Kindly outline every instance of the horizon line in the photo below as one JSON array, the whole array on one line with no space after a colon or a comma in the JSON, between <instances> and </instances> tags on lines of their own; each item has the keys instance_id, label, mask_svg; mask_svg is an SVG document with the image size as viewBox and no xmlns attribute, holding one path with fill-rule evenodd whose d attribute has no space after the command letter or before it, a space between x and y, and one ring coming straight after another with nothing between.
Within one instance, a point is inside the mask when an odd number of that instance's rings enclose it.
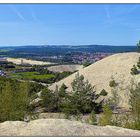
<instances>
[{"instance_id":1,"label":"horizon line","mask_svg":"<svg viewBox=\"0 0 140 140\"><path fill-rule=\"evenodd\" d=\"M107 44L109 45L103 44L81 44L77 45L63 44L39 44L35 45L31 44L29 45L6 45L0 46L1 47L22 47L26 46L24 47L29 46L37 46L35 47L40 46L72 46L70 47L79 46L138 46L136 45L113 45Z\"/></svg>"}]
</instances>

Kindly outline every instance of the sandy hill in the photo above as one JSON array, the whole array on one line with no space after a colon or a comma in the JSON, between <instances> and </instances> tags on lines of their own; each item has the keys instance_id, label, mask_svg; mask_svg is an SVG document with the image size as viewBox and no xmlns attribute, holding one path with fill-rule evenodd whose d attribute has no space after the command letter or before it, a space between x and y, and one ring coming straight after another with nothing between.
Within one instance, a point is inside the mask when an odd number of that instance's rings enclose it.
<instances>
[{"instance_id":1,"label":"sandy hill","mask_svg":"<svg viewBox=\"0 0 140 140\"><path fill-rule=\"evenodd\" d=\"M140 136L140 131L127 129L122 128L113 126L103 126L105 127L99 126L95 126L84 123L83 123L76 121L72 121L64 119L38 119L40 120L35 120L28 123L27 122L17 121L7 121L3 123L0 123L0 136Z\"/></svg>"},{"instance_id":2,"label":"sandy hill","mask_svg":"<svg viewBox=\"0 0 140 140\"><path fill-rule=\"evenodd\" d=\"M109 83L113 77L115 81L121 85L124 85L119 88L121 89L119 93L120 99L120 106L124 107L128 107L128 88L132 79L136 79L135 80L139 79L140 75L134 76L133 77L130 73L130 71L133 65L137 63L138 59L140 56L140 54L138 53L130 52L132 53L121 53L110 56L103 59L85 68L83 68L79 70L79 74L80 74L84 75L85 79L86 79L94 86L95 84L95 88L98 94L102 89L104 89L110 93L111 92L111 88L109 87ZM69 91L71 88L71 83L75 77L76 72L68 77L50 86L50 89L53 89L57 86L55 85L61 86L64 82L65 84L65 85L69 87Z\"/></svg>"},{"instance_id":3,"label":"sandy hill","mask_svg":"<svg viewBox=\"0 0 140 140\"><path fill-rule=\"evenodd\" d=\"M48 70L55 72L61 72L68 71L73 72L78 70L84 67L82 66L84 65L57 65L59 66L54 66L48 67Z\"/></svg>"},{"instance_id":4,"label":"sandy hill","mask_svg":"<svg viewBox=\"0 0 140 140\"><path fill-rule=\"evenodd\" d=\"M6 60L9 62L11 62L15 64L24 64L37 65L48 65L53 64L55 63L47 62L39 61L26 59L22 58L7 58Z\"/></svg>"}]
</instances>

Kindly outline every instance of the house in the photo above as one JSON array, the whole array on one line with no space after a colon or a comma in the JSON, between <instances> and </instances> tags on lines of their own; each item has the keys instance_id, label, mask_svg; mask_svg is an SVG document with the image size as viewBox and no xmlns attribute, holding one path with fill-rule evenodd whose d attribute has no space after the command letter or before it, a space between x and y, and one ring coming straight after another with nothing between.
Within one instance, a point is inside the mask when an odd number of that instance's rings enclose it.
<instances>
[{"instance_id":1,"label":"house","mask_svg":"<svg viewBox=\"0 0 140 140\"><path fill-rule=\"evenodd\" d=\"M6 76L6 73L4 71L0 70L0 76Z\"/></svg>"}]
</instances>

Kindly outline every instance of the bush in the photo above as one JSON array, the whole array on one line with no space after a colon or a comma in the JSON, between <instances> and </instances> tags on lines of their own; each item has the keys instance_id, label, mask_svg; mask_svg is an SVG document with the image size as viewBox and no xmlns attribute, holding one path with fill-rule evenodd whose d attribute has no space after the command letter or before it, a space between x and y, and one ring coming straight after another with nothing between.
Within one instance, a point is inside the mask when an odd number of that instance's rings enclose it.
<instances>
[{"instance_id":1,"label":"bush","mask_svg":"<svg viewBox=\"0 0 140 140\"><path fill-rule=\"evenodd\" d=\"M97 125L97 123L96 114L93 110L90 114L89 118L88 118L87 122L92 125Z\"/></svg>"},{"instance_id":2,"label":"bush","mask_svg":"<svg viewBox=\"0 0 140 140\"><path fill-rule=\"evenodd\" d=\"M105 96L109 95L108 94L108 93L104 88L100 93L100 95Z\"/></svg>"},{"instance_id":3,"label":"bush","mask_svg":"<svg viewBox=\"0 0 140 140\"><path fill-rule=\"evenodd\" d=\"M58 99L55 93L52 91L46 88L46 89L43 90L41 96L42 100L43 98L42 102L42 106L45 107L47 112L56 112L58 109L58 102L57 104Z\"/></svg>"},{"instance_id":4,"label":"bush","mask_svg":"<svg viewBox=\"0 0 140 140\"><path fill-rule=\"evenodd\" d=\"M139 74L139 72L136 66L134 64L132 69L131 67L131 72L129 72L133 75L135 75Z\"/></svg>"},{"instance_id":5,"label":"bush","mask_svg":"<svg viewBox=\"0 0 140 140\"><path fill-rule=\"evenodd\" d=\"M119 84L116 83L114 79L112 79L109 84L110 87L115 87Z\"/></svg>"},{"instance_id":6,"label":"bush","mask_svg":"<svg viewBox=\"0 0 140 140\"><path fill-rule=\"evenodd\" d=\"M86 67L92 64L90 61L85 61L83 64L84 67Z\"/></svg>"},{"instance_id":7,"label":"bush","mask_svg":"<svg viewBox=\"0 0 140 140\"><path fill-rule=\"evenodd\" d=\"M133 117L133 123L134 121L133 125L134 129L136 129L140 130L140 83L137 84L136 84L132 87L131 87L130 92L130 94L131 92L129 101L130 103L131 109Z\"/></svg>"},{"instance_id":8,"label":"bush","mask_svg":"<svg viewBox=\"0 0 140 140\"><path fill-rule=\"evenodd\" d=\"M103 113L99 121L99 124L103 126L107 125L111 125L112 121L111 123L112 117L112 111L110 106L106 104L107 105L104 105L103 109Z\"/></svg>"},{"instance_id":9,"label":"bush","mask_svg":"<svg viewBox=\"0 0 140 140\"><path fill-rule=\"evenodd\" d=\"M72 97L70 95L63 103L62 107L62 111L65 115L68 120L70 117L70 116L74 116L77 117L81 115L81 114L78 108L80 107L78 105L75 101L77 100Z\"/></svg>"},{"instance_id":10,"label":"bush","mask_svg":"<svg viewBox=\"0 0 140 140\"><path fill-rule=\"evenodd\" d=\"M8 80L2 83L4 84L0 86L1 89L0 94L0 120L1 122L9 120L9 121L24 120L24 116L29 112L29 100L27 84L25 83L17 83L16 81Z\"/></svg>"},{"instance_id":11,"label":"bush","mask_svg":"<svg viewBox=\"0 0 140 140\"><path fill-rule=\"evenodd\" d=\"M60 112L64 109L62 109L63 103L65 99L65 96L67 96L66 91L66 86L64 84L58 89L57 85L55 91L50 90L47 88L46 88L42 91L41 98L43 99L42 102L42 106L45 107L47 112Z\"/></svg>"}]
</instances>

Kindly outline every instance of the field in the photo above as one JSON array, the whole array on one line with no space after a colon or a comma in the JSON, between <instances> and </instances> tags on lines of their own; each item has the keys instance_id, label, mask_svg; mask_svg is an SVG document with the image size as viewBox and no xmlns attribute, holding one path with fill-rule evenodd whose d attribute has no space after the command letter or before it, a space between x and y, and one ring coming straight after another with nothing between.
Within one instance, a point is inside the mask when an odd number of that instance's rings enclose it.
<instances>
[{"instance_id":1,"label":"field","mask_svg":"<svg viewBox=\"0 0 140 140\"><path fill-rule=\"evenodd\" d=\"M10 48L2 48L4 49L0 49L1 54L3 52L8 52L14 50Z\"/></svg>"},{"instance_id":2,"label":"field","mask_svg":"<svg viewBox=\"0 0 140 140\"><path fill-rule=\"evenodd\" d=\"M53 74L41 74L38 72L18 72L20 73L15 73L11 74L11 77L21 79L32 80L37 79L35 80L40 80L53 78L56 76Z\"/></svg>"}]
</instances>

